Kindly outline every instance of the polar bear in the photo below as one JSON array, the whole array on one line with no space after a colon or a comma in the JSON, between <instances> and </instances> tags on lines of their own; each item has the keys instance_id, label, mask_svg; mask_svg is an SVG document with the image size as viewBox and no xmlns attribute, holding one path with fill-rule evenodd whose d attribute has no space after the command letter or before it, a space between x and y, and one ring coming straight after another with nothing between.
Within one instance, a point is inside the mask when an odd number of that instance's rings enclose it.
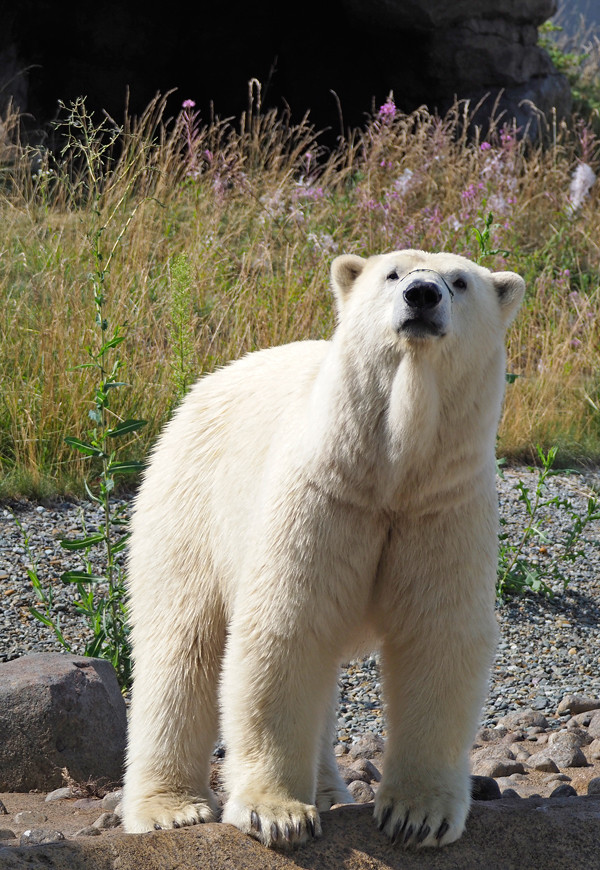
<instances>
[{"instance_id":1,"label":"polar bear","mask_svg":"<svg viewBox=\"0 0 600 870\"><path fill-rule=\"evenodd\" d=\"M497 634L494 607L497 548L497 506L494 453L505 375L504 335L523 297L524 279L511 272L493 272L455 254L406 250L369 257L343 255L332 261L331 277L339 319L330 341L304 341L255 352L203 378L193 387L158 441L135 503L128 567L134 671L123 808L125 828L132 833L217 820L219 808L209 786L209 763L217 734L224 736L226 801L221 818L269 846L288 848L320 834L319 811L350 800L333 755L337 672L340 662L362 651L380 648L388 740L374 811L376 824L394 843L439 847L460 837L470 805L469 754L485 694Z\"/></svg>"}]
</instances>

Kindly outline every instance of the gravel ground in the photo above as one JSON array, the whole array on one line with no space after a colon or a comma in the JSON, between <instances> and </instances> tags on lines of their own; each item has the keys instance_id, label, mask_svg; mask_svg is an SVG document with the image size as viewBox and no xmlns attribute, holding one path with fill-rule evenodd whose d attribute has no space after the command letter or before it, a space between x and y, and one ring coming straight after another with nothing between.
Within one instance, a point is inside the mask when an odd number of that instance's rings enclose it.
<instances>
[{"instance_id":1,"label":"gravel ground","mask_svg":"<svg viewBox=\"0 0 600 870\"><path fill-rule=\"evenodd\" d=\"M564 538L571 522L564 509L553 507L544 512L541 529L551 540L536 539L524 550L530 563L542 570L556 564L569 582L549 581L555 595L550 598L533 593L496 604L501 634L489 692L482 716L482 725L494 726L505 713L527 706L552 715L564 694L576 692L600 699L600 522L595 521L586 528L580 554L573 563L562 558ZM65 569L81 567L80 555L62 550L59 539L79 536L83 516L88 534L98 529L102 518L93 505L64 502L43 506L28 502L16 502L0 506L0 663L28 653L61 650L51 631L32 617L28 608L36 602L26 569L33 561L44 584L53 583L55 610L60 613L62 631L78 653L84 650L85 626L72 610L74 589L59 582L59 576ZM340 677L341 695L337 737L342 741L352 740L365 731L384 732L377 654L344 666ZM501 511L510 542L519 542L526 522L518 487L521 482L533 496L538 475L526 469L511 468L498 481ZM557 474L549 479L545 497L566 499L580 516L585 514L589 494L600 489L600 470L574 474Z\"/></svg>"}]
</instances>

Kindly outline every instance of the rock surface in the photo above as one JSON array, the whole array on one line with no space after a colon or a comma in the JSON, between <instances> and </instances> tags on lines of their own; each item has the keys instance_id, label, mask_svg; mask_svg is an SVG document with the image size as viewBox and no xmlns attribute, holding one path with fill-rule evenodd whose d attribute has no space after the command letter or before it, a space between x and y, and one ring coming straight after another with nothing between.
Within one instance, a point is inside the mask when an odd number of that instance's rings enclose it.
<instances>
[{"instance_id":1,"label":"rock surface","mask_svg":"<svg viewBox=\"0 0 600 870\"><path fill-rule=\"evenodd\" d=\"M335 3L304 2L294 17L294 27L283 27L273 3L191 5L186 10L186 27L147 4L141 16L132 4L118 4L113 15L106 15L103 6L90 5L84 20L78 13L79 5L72 0L63 1L59 18L50 4L21 0L11 11L10 25L0 30L0 107L11 95L20 110L33 113L39 121L53 117L58 99L67 100L74 94L86 94L91 111L106 111L120 122L126 89L133 113L140 114L154 93L183 88L180 99L190 90L205 119L210 102L222 118L246 109L246 84L253 75L265 85L263 99L282 105L282 99L300 116L309 108L318 128L338 128L337 94L347 124L360 124L373 101L381 105L391 88L401 109L410 111L423 104L442 110L456 96L475 100L490 92L489 108L502 91L500 109L515 115L524 126L533 115L523 101L531 100L545 112L564 109L571 95L565 78L556 73L547 55L537 47L537 26L556 12L556 0L369 0L339 0ZM223 43L227 43L227 74L223 74Z\"/></svg>"},{"instance_id":2,"label":"rock surface","mask_svg":"<svg viewBox=\"0 0 600 870\"><path fill-rule=\"evenodd\" d=\"M121 870L239 870L286 870L291 867L311 870L409 870L413 868L432 870L479 870L483 867L493 870L542 867L547 870L598 866L598 819L600 812L600 797L589 797L517 800L505 799L474 804L465 833L460 841L442 850L423 853L392 847L374 825L371 805L340 807L322 815L323 837L288 855L268 850L229 825L209 824L186 829L128 836L112 828L95 837L84 836L47 845L7 848L0 847L0 866L5 870L113 870L117 867ZM80 829L85 822L81 811L78 818Z\"/></svg>"},{"instance_id":3,"label":"rock surface","mask_svg":"<svg viewBox=\"0 0 600 870\"><path fill-rule=\"evenodd\" d=\"M0 665L0 791L48 790L64 785L61 769L66 768L70 776L81 782L94 778L118 782L122 776L126 729L126 709L112 666L108 661L56 653L44 653L20 658Z\"/></svg>"},{"instance_id":4,"label":"rock surface","mask_svg":"<svg viewBox=\"0 0 600 870\"><path fill-rule=\"evenodd\" d=\"M506 870L523 867L565 868L596 865L600 818L600 759L595 758L587 727L580 719L581 714L544 716L526 707L496 728L481 728L470 756L474 772L497 763L492 776L475 775L472 780L474 801L465 835L455 844L439 852L415 853L391 847L377 830L372 819L373 803L384 767L383 740L378 734L364 734L349 747L338 743L338 765L358 805L339 807L322 815L323 838L290 855L268 851L230 826L218 824L140 835L125 835L119 823L120 789L95 797L91 786L73 786L49 794L0 793L0 807L4 807L0 836L0 869L35 868L109 870L159 870L215 870L235 868L304 868L364 870L392 870L416 867ZM225 798L219 774L225 752L222 747L214 756L211 778L221 804ZM547 761L556 747L568 750L550 764L538 763L545 754ZM577 753L582 755L586 766L572 766L581 760Z\"/></svg>"},{"instance_id":5,"label":"rock surface","mask_svg":"<svg viewBox=\"0 0 600 870\"><path fill-rule=\"evenodd\" d=\"M484 123L496 103L496 117L503 114L503 120L510 122L514 118L518 127L529 128L535 136L539 133L536 108L549 116L554 109L560 117L569 112L571 100L567 79L556 71L547 53L537 45L538 38L537 27L557 12L556 0L460 0L450 3L445 0L378 0L365 4L359 0L343 0L353 19L362 21L367 31L381 30L382 22L391 34L411 34L414 46L420 46L422 58L411 74L392 55L379 61L385 65L392 91L405 98L410 94L412 103L434 105L444 110L451 105L454 95L482 104L477 118Z\"/></svg>"}]
</instances>

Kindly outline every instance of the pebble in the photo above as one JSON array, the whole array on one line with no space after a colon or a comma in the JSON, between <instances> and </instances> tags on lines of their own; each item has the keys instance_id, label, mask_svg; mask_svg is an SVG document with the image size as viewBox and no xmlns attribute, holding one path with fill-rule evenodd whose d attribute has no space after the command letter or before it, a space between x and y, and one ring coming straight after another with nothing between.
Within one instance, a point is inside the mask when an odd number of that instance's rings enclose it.
<instances>
[{"instance_id":1,"label":"pebble","mask_svg":"<svg viewBox=\"0 0 600 870\"><path fill-rule=\"evenodd\" d=\"M355 803L366 803L374 800L375 793L372 787L368 784L360 780L356 780L349 783L347 787Z\"/></svg>"},{"instance_id":2,"label":"pebble","mask_svg":"<svg viewBox=\"0 0 600 870\"><path fill-rule=\"evenodd\" d=\"M97 836L101 835L101 830L97 827L91 826L86 826L75 833L74 837L87 836Z\"/></svg>"},{"instance_id":3,"label":"pebble","mask_svg":"<svg viewBox=\"0 0 600 870\"><path fill-rule=\"evenodd\" d=\"M600 795L600 777L594 777L589 781L588 786L587 793L590 795Z\"/></svg>"},{"instance_id":4,"label":"pebble","mask_svg":"<svg viewBox=\"0 0 600 870\"><path fill-rule=\"evenodd\" d=\"M71 787L66 786L55 789L46 795L45 801L49 802L71 798L73 794Z\"/></svg>"},{"instance_id":5,"label":"pebble","mask_svg":"<svg viewBox=\"0 0 600 870\"><path fill-rule=\"evenodd\" d=\"M490 777L478 775L472 775L471 780L472 794L473 800L485 801L497 799L501 797L500 789L496 780Z\"/></svg>"},{"instance_id":6,"label":"pebble","mask_svg":"<svg viewBox=\"0 0 600 870\"><path fill-rule=\"evenodd\" d=\"M530 756L527 761L527 766L534 770L541 772L554 773L558 773L559 769L555 761L546 752L539 752L541 753L536 753Z\"/></svg>"},{"instance_id":7,"label":"pebble","mask_svg":"<svg viewBox=\"0 0 600 870\"><path fill-rule=\"evenodd\" d=\"M532 594L497 602L496 612L500 628L500 638L481 720L482 727L494 730L508 715L519 714L525 707L557 727L561 725L555 711L565 698L564 716L573 714L579 698L600 700L600 651L596 642L600 616L600 523L596 522L586 530L581 553L573 563L560 562L562 552L560 544L532 542L524 554L539 565L556 560L569 582L565 589L559 580L549 582L555 597L549 598ZM61 572L81 567L79 554L61 549L59 538L80 536L82 515L88 534L101 527L102 513L91 503L64 501L43 505L22 501L0 507L0 661L8 661L27 653L62 650L51 631L33 618L28 608L36 603L27 572L33 558L43 584L52 583L63 632L77 653L82 653L87 637L86 625L72 607L78 590L59 582ZM344 665L339 677L338 742L351 748L369 732L382 737L386 734L378 652ZM521 467L504 469L502 478L497 477L501 517L507 522L503 529L515 542L520 537L526 518L517 485L521 483L534 493L538 474ZM547 498L569 499L581 516L585 513L588 498L594 489L600 491L600 472L591 469L578 474L559 473L548 478ZM560 541L564 535L566 520L556 509L546 509L541 530ZM101 548L90 551L92 570L103 573ZM600 708L590 722L597 730L589 735L600 738ZM29 553L13 514L25 528L29 539ZM532 716L523 728L546 726ZM117 503L127 511L130 502L123 500Z\"/></svg>"},{"instance_id":8,"label":"pebble","mask_svg":"<svg viewBox=\"0 0 600 870\"><path fill-rule=\"evenodd\" d=\"M103 809L109 812L118 812L118 809L122 800L122 789L118 789L105 795L102 800L102 805Z\"/></svg>"},{"instance_id":9,"label":"pebble","mask_svg":"<svg viewBox=\"0 0 600 870\"><path fill-rule=\"evenodd\" d=\"M0 840L16 839L16 833L9 829L0 828Z\"/></svg>"},{"instance_id":10,"label":"pebble","mask_svg":"<svg viewBox=\"0 0 600 870\"><path fill-rule=\"evenodd\" d=\"M26 811L17 812L14 817L14 821L18 826L29 825L39 825L47 821L47 816L41 812L35 811Z\"/></svg>"},{"instance_id":11,"label":"pebble","mask_svg":"<svg viewBox=\"0 0 600 870\"><path fill-rule=\"evenodd\" d=\"M97 820L93 822L92 827L99 829L105 829L117 827L121 824L121 818L116 813L110 812L104 812Z\"/></svg>"},{"instance_id":12,"label":"pebble","mask_svg":"<svg viewBox=\"0 0 600 870\"><path fill-rule=\"evenodd\" d=\"M59 842L65 839L63 832L43 829L31 829L23 832L20 837L20 845L23 846L50 844Z\"/></svg>"},{"instance_id":13,"label":"pebble","mask_svg":"<svg viewBox=\"0 0 600 870\"><path fill-rule=\"evenodd\" d=\"M588 763L584 754L581 748L582 742L579 736L570 732L560 732L550 735L546 752L559 768L586 767Z\"/></svg>"},{"instance_id":14,"label":"pebble","mask_svg":"<svg viewBox=\"0 0 600 870\"><path fill-rule=\"evenodd\" d=\"M574 787L566 783L562 783L553 790L550 795L551 798L560 797L570 797L577 796L577 793Z\"/></svg>"}]
</instances>

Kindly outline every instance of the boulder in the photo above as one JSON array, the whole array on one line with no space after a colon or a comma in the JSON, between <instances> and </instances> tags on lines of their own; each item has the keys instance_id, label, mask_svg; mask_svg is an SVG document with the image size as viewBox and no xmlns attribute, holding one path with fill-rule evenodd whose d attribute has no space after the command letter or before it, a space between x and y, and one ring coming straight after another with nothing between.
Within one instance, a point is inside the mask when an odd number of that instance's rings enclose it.
<instances>
[{"instance_id":1,"label":"boulder","mask_svg":"<svg viewBox=\"0 0 600 870\"><path fill-rule=\"evenodd\" d=\"M548 54L538 44L538 27L558 11L555 0L462 0L450 3L445 0L374 0L367 4L358 0L342 0L353 20L361 20L365 29L381 33L382 27L398 41L406 40L410 48L402 54L412 62L406 63L389 53L379 60L385 67L390 87L400 100L415 105L424 103L443 112L450 107L455 96L469 100L472 106L481 105L474 120L485 127L492 111L502 122L514 123L523 132L536 139L544 130L538 112L550 117L553 111L560 117L567 115L571 106L570 88L566 78L555 69Z\"/></svg>"},{"instance_id":2,"label":"boulder","mask_svg":"<svg viewBox=\"0 0 600 870\"><path fill-rule=\"evenodd\" d=\"M408 850L392 845L374 825L372 805L345 806L322 814L323 836L305 847L288 854L267 849L229 825L207 824L170 831L155 831L141 835L124 834L118 828L104 830L100 836L85 836L37 846L5 847L0 843L0 866L5 870L91 870L139 870L183 870L243 868L247 870L394 870L479 870L483 868L541 868L553 870L575 867L596 867L598 863L598 816L600 812L600 795L583 797L484 801L473 804L464 835L458 842L440 850Z\"/></svg>"},{"instance_id":3,"label":"boulder","mask_svg":"<svg viewBox=\"0 0 600 870\"><path fill-rule=\"evenodd\" d=\"M75 781L84 782L93 779L118 783L122 777L126 729L126 710L113 667L108 661L56 653L26 656L0 665L0 792L40 790L48 791L64 784L61 772L64 767Z\"/></svg>"}]
</instances>

